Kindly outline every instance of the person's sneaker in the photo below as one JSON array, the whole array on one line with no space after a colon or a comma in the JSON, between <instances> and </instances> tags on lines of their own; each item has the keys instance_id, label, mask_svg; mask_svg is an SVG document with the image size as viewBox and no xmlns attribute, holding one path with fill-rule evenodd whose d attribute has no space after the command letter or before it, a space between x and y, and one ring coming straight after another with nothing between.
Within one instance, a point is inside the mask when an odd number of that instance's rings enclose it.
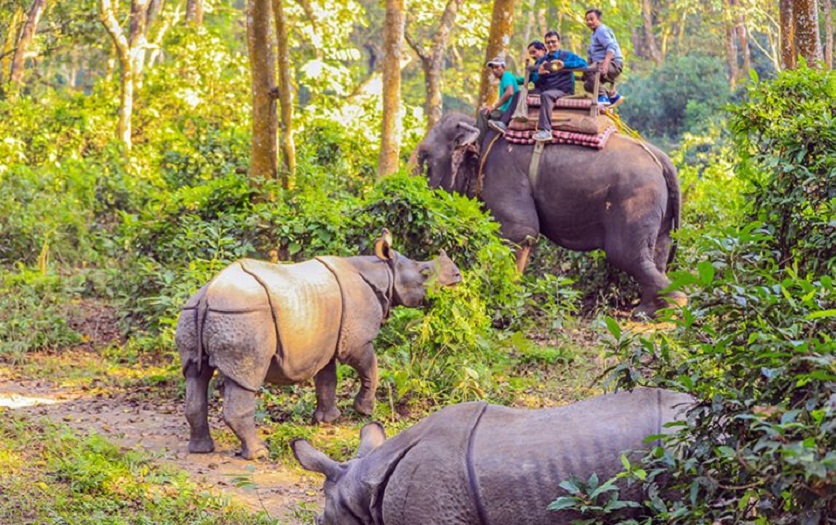
<instances>
[{"instance_id":1,"label":"person's sneaker","mask_svg":"<svg viewBox=\"0 0 836 525\"><path fill-rule=\"evenodd\" d=\"M611 102L610 98L605 95L599 95L598 100L598 104L603 105L609 105L612 103Z\"/></svg>"},{"instance_id":2,"label":"person's sneaker","mask_svg":"<svg viewBox=\"0 0 836 525\"><path fill-rule=\"evenodd\" d=\"M539 130L531 137L536 141L543 141L543 142L552 140L552 134L551 130Z\"/></svg>"},{"instance_id":3,"label":"person's sneaker","mask_svg":"<svg viewBox=\"0 0 836 525\"><path fill-rule=\"evenodd\" d=\"M610 108L614 108L624 102L624 97L623 97L618 93L611 97L609 97L610 103Z\"/></svg>"},{"instance_id":4,"label":"person's sneaker","mask_svg":"<svg viewBox=\"0 0 836 525\"><path fill-rule=\"evenodd\" d=\"M504 122L495 120L488 120L488 127L498 132L503 135L507 132L507 126Z\"/></svg>"}]
</instances>

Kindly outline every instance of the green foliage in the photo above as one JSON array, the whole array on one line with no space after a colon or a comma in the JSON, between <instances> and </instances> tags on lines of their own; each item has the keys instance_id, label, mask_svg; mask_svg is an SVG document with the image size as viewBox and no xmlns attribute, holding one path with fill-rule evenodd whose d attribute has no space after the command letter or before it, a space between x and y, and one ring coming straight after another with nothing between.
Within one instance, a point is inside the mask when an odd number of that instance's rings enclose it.
<instances>
[{"instance_id":1,"label":"green foliage","mask_svg":"<svg viewBox=\"0 0 836 525\"><path fill-rule=\"evenodd\" d=\"M605 523L616 525L637 525L636 520L619 520L617 515L625 509L641 507L637 502L620 499L620 487L615 483L616 478L601 483L596 473L592 473L588 480L581 480L574 476L560 483L560 487L568 494L559 497L546 508L553 511L574 510L585 518L572 520L572 525L597 525Z\"/></svg>"},{"instance_id":2,"label":"green foliage","mask_svg":"<svg viewBox=\"0 0 836 525\"><path fill-rule=\"evenodd\" d=\"M732 126L742 158L738 173L750 184L751 216L767 225L774 233L774 245L782 265L796 263L801 269L814 272L831 271L836 267L836 176L836 94L836 75L831 71L816 71L803 65L796 70L784 72L771 82L751 83L749 90L750 101L738 107L733 114Z\"/></svg>"},{"instance_id":3,"label":"green foliage","mask_svg":"<svg viewBox=\"0 0 836 525\"><path fill-rule=\"evenodd\" d=\"M81 342L81 337L68 323L67 314L73 307L72 303L76 298L71 287L73 281L68 281L57 275L31 271L21 267L17 273L0 271L0 360L18 360L28 351L60 349Z\"/></svg>"},{"instance_id":4,"label":"green foliage","mask_svg":"<svg viewBox=\"0 0 836 525\"><path fill-rule=\"evenodd\" d=\"M719 520L740 523L783 523L795 516L823 518L831 515L836 492L832 483L836 465L836 408L832 403L836 382L836 321L836 284L831 276L802 275L792 268L780 269L769 248L774 239L769 233L751 226L706 240L704 261L694 274L679 274L675 286L695 287L691 306L682 310L675 333L645 338L614 330L616 353L625 360L611 371L621 385L648 382L694 393L704 403L689 419L686 433L668 444L676 453L649 460L649 468L661 468L674 474L673 486L689 497L655 508L654 516L661 520L677 517L675 523L702 523ZM740 502L737 506L720 505L725 501Z\"/></svg>"},{"instance_id":5,"label":"green foliage","mask_svg":"<svg viewBox=\"0 0 836 525\"><path fill-rule=\"evenodd\" d=\"M645 74L633 76L619 88L629 102L619 109L621 115L630 126L649 136L677 140L685 131L700 132L712 121L710 117L721 115L721 110L730 100L731 96L722 60L718 57L695 54L668 57L663 65Z\"/></svg>"}]
</instances>

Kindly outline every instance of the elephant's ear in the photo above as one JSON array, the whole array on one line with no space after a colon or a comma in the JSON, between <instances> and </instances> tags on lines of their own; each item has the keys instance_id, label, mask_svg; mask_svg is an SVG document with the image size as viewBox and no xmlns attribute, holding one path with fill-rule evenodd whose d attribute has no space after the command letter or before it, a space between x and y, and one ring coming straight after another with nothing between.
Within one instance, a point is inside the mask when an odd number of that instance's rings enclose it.
<instances>
[{"instance_id":1,"label":"elephant's ear","mask_svg":"<svg viewBox=\"0 0 836 525\"><path fill-rule=\"evenodd\" d=\"M380 236L375 240L374 247L374 253L379 259L386 260L393 260L395 256L394 250L392 248L392 236L390 232L387 228L383 228Z\"/></svg>"},{"instance_id":2,"label":"elephant's ear","mask_svg":"<svg viewBox=\"0 0 836 525\"><path fill-rule=\"evenodd\" d=\"M307 470L320 473L325 475L328 481L334 481L341 476L345 468L315 448L308 442L302 439L294 439L290 445L295 457L302 467Z\"/></svg>"},{"instance_id":3,"label":"elephant's ear","mask_svg":"<svg viewBox=\"0 0 836 525\"><path fill-rule=\"evenodd\" d=\"M386 440L386 436L384 428L382 424L378 422L373 422L368 424L367 424L361 429L360 436L360 443L357 451L355 457L359 459L364 457L382 444Z\"/></svg>"},{"instance_id":4,"label":"elephant's ear","mask_svg":"<svg viewBox=\"0 0 836 525\"><path fill-rule=\"evenodd\" d=\"M479 137L480 133L479 129L474 126L464 122L460 122L456 124L457 132L454 141L454 148L458 148L468 146L476 143Z\"/></svg>"}]
</instances>

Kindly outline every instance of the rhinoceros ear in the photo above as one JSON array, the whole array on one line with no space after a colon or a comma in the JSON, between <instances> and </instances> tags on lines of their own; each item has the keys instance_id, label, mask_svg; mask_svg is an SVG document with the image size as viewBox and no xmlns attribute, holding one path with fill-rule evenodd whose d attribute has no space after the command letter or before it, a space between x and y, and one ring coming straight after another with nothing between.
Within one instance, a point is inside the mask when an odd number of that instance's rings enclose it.
<instances>
[{"instance_id":1,"label":"rhinoceros ear","mask_svg":"<svg viewBox=\"0 0 836 525\"><path fill-rule=\"evenodd\" d=\"M361 429L360 436L360 443L355 457L359 459L367 455L382 444L386 439L385 429L381 423L377 422L373 422L368 424L367 424Z\"/></svg>"},{"instance_id":2,"label":"rhinoceros ear","mask_svg":"<svg viewBox=\"0 0 836 525\"><path fill-rule=\"evenodd\" d=\"M302 439L294 439L290 445L297 460L303 468L307 470L320 473L325 475L327 480L332 481L337 479L342 473L344 469L340 464L330 458L320 451L316 449L308 442Z\"/></svg>"},{"instance_id":3,"label":"rhinoceros ear","mask_svg":"<svg viewBox=\"0 0 836 525\"><path fill-rule=\"evenodd\" d=\"M377 257L383 260L394 260L394 251L391 246L392 244L392 238L391 234L387 228L383 228L380 236L375 240L374 247L374 252Z\"/></svg>"}]
</instances>

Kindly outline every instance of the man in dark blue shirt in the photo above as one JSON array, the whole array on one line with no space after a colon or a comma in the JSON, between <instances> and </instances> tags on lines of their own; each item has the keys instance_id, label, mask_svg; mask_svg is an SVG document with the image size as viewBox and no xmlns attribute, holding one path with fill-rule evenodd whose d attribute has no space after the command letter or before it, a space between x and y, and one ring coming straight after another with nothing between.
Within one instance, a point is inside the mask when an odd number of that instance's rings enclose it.
<instances>
[{"instance_id":1,"label":"man in dark blue shirt","mask_svg":"<svg viewBox=\"0 0 836 525\"><path fill-rule=\"evenodd\" d=\"M574 73L567 69L582 68L587 67L587 62L576 54L560 49L560 38L558 32L551 31L546 34L544 39L548 53L535 64L538 68L530 77L535 86L535 92L539 93L540 99L540 110L538 124L538 130L532 138L539 141L548 141L552 140L551 121L551 114L557 99L567 95L574 94Z\"/></svg>"}]
</instances>

